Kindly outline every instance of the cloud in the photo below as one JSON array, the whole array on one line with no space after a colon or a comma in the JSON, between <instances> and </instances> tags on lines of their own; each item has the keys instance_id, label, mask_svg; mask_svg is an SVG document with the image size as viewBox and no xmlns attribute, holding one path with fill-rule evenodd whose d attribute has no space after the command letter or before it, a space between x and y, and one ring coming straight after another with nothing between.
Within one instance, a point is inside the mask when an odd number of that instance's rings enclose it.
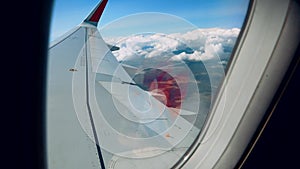
<instances>
[{"instance_id":1,"label":"cloud","mask_svg":"<svg viewBox=\"0 0 300 169\"><path fill-rule=\"evenodd\" d=\"M208 29L199 29L191 31L184 33L165 34L155 33L141 34L124 37L114 38L105 39L106 42L120 47L120 50L114 52L114 54L120 62L121 61L135 59L151 59L149 58L161 59L182 60L203 61L212 59L217 58L223 58L229 57L238 36L240 29L236 28L229 29L213 28Z\"/></svg>"}]
</instances>

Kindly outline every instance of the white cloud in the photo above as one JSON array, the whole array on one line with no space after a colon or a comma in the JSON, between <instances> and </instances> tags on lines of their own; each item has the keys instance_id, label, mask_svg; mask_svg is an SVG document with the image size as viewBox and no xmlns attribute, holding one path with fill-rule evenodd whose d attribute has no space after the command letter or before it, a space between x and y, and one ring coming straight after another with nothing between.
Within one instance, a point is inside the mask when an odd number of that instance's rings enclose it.
<instances>
[{"instance_id":1,"label":"white cloud","mask_svg":"<svg viewBox=\"0 0 300 169\"><path fill-rule=\"evenodd\" d=\"M212 28L209 29L199 29L184 33L178 33L166 35L157 33L151 34L131 35L133 36L115 38L105 39L106 42L120 47L120 50L114 51L114 55L116 56L119 61L135 58L135 59L140 58L169 58L173 60L193 60L200 61L212 59L218 57L222 57L228 50L233 48L238 35L241 29L236 28L228 29Z\"/></svg>"}]
</instances>

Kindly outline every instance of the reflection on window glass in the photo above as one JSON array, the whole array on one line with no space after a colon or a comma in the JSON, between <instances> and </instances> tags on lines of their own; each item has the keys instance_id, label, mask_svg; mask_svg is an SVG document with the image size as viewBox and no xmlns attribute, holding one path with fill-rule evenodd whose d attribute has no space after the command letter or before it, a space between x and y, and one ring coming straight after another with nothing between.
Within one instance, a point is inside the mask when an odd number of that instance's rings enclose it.
<instances>
[{"instance_id":1,"label":"reflection on window glass","mask_svg":"<svg viewBox=\"0 0 300 169\"><path fill-rule=\"evenodd\" d=\"M225 75L224 72L231 55L245 17L249 0L215 0L186 2L181 0L169 1L146 0L128 1L110 0L102 16L98 30L91 26L78 27L58 44L50 47L49 54L47 101L47 147L49 168L166 168L171 168L187 152L202 130L218 89ZM63 32L80 23L97 2L75 1L69 2L56 0L54 7L50 39L54 40Z\"/></svg>"}]
</instances>

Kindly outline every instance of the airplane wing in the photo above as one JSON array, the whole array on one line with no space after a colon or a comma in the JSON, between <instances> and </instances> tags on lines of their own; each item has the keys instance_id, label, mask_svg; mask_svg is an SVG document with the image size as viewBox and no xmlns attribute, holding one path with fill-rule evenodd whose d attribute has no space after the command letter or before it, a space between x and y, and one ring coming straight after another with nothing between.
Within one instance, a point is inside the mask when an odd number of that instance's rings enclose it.
<instances>
[{"instance_id":1,"label":"airplane wing","mask_svg":"<svg viewBox=\"0 0 300 169\"><path fill-rule=\"evenodd\" d=\"M195 139L200 129L196 128L191 122L180 116L182 115L196 115L192 112L168 107L151 94L151 92L143 90L140 86L136 85L128 69L133 67L120 64L112 53L111 48L102 38L97 28L98 22L104 10L107 0L102 0L81 24L70 31L57 40L51 43L49 50L48 82L47 93L47 144L49 168L107 168L117 158L123 160L129 158L130 163L140 163L137 158L151 157L153 161L164 159L172 164L175 160L171 158L180 158L189 146L188 142L181 141L185 138L191 140ZM175 154L170 152L176 149L181 149Z\"/></svg>"}]
</instances>

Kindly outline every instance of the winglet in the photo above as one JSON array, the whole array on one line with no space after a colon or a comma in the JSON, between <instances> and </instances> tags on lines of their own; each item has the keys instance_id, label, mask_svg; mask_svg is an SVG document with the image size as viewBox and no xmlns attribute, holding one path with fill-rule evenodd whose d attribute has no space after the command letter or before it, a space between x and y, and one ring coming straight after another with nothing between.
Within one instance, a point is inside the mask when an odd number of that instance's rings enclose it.
<instances>
[{"instance_id":1,"label":"winglet","mask_svg":"<svg viewBox=\"0 0 300 169\"><path fill-rule=\"evenodd\" d=\"M93 25L97 26L100 18L108 1L109 0L102 0L94 9L90 14L84 21L84 22L89 23Z\"/></svg>"}]
</instances>

